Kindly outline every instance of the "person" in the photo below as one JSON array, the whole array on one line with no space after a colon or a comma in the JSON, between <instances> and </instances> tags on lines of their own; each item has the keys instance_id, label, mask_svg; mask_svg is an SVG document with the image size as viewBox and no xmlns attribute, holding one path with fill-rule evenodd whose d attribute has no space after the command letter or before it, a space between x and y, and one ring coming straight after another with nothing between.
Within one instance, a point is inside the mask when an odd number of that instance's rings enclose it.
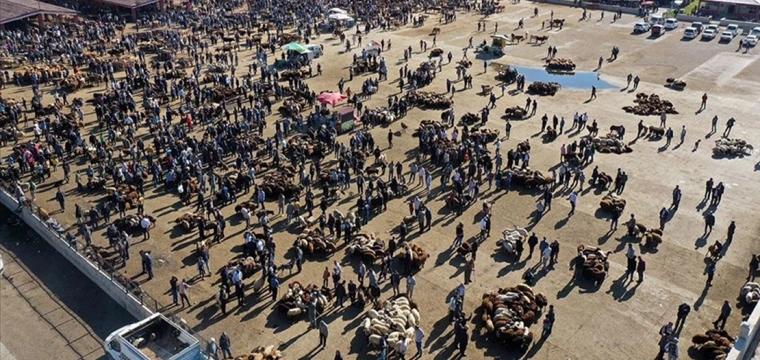
<instances>
[{"instance_id":1,"label":"person","mask_svg":"<svg viewBox=\"0 0 760 360\"><path fill-rule=\"evenodd\" d=\"M703 235L709 235L711 232L715 223L715 217L712 213L708 213L704 216L705 220L705 227Z\"/></svg>"},{"instance_id":2,"label":"person","mask_svg":"<svg viewBox=\"0 0 760 360\"><path fill-rule=\"evenodd\" d=\"M570 195L568 199L571 205L571 210L568 214L568 216L569 216L573 215L576 207L577 198L578 196L576 192L574 190Z\"/></svg>"},{"instance_id":3,"label":"person","mask_svg":"<svg viewBox=\"0 0 760 360\"><path fill-rule=\"evenodd\" d=\"M319 323L319 345L323 348L325 348L327 343L327 339L329 332L328 326L325 322L324 320L320 320Z\"/></svg>"},{"instance_id":4,"label":"person","mask_svg":"<svg viewBox=\"0 0 760 360\"><path fill-rule=\"evenodd\" d=\"M185 279L184 278L179 286L179 290L178 290L181 300L183 309L185 306L185 302L187 302L187 306L192 306L192 304L188 296L188 291L191 286L187 283Z\"/></svg>"},{"instance_id":5,"label":"person","mask_svg":"<svg viewBox=\"0 0 760 360\"><path fill-rule=\"evenodd\" d=\"M593 85L591 91L591 95L590 99L595 99L597 98L596 91L596 87L594 86Z\"/></svg>"},{"instance_id":6,"label":"person","mask_svg":"<svg viewBox=\"0 0 760 360\"><path fill-rule=\"evenodd\" d=\"M411 275L407 277L406 287L407 285L407 295L409 299L413 299L414 289L416 282L415 276Z\"/></svg>"},{"instance_id":7,"label":"person","mask_svg":"<svg viewBox=\"0 0 760 360\"><path fill-rule=\"evenodd\" d=\"M336 350L336 354L335 355L334 360L344 360L344 359L340 351L341 350Z\"/></svg>"},{"instance_id":8,"label":"person","mask_svg":"<svg viewBox=\"0 0 760 360\"><path fill-rule=\"evenodd\" d=\"M176 276L172 276L170 280L170 291L173 301L173 305L178 306L179 304L178 279Z\"/></svg>"},{"instance_id":9,"label":"person","mask_svg":"<svg viewBox=\"0 0 760 360\"><path fill-rule=\"evenodd\" d=\"M704 93L701 99L702 100L701 102L700 111L706 109L706 102L707 104L708 97L706 93Z\"/></svg>"},{"instance_id":10,"label":"person","mask_svg":"<svg viewBox=\"0 0 760 360\"><path fill-rule=\"evenodd\" d=\"M682 303L678 308L677 319L675 326L675 331L680 333L680 331L682 328L688 315L689 315L691 309L690 305L686 303Z\"/></svg>"},{"instance_id":11,"label":"person","mask_svg":"<svg viewBox=\"0 0 760 360\"><path fill-rule=\"evenodd\" d=\"M555 315L554 306L550 304L549 309L549 310L545 316L545 318L543 324L542 338L548 337L551 333L555 319Z\"/></svg>"},{"instance_id":12,"label":"person","mask_svg":"<svg viewBox=\"0 0 760 360\"><path fill-rule=\"evenodd\" d=\"M713 322L713 324L717 330L718 329L723 330L726 324L726 322L731 313L731 306L728 300L724 300L723 305L722 305L720 314L717 320Z\"/></svg>"},{"instance_id":13,"label":"person","mask_svg":"<svg viewBox=\"0 0 760 360\"><path fill-rule=\"evenodd\" d=\"M65 211L65 196L60 187L58 187L56 193L55 198L57 201L59 203L61 212Z\"/></svg>"},{"instance_id":14,"label":"person","mask_svg":"<svg viewBox=\"0 0 760 360\"><path fill-rule=\"evenodd\" d=\"M219 360L219 354L220 350L214 338L211 338L206 348L206 355L211 359L215 360Z\"/></svg>"},{"instance_id":15,"label":"person","mask_svg":"<svg viewBox=\"0 0 760 360\"><path fill-rule=\"evenodd\" d=\"M727 122L726 128L724 131L723 136L724 138L728 138L732 129L735 124L736 120L732 117Z\"/></svg>"},{"instance_id":16,"label":"person","mask_svg":"<svg viewBox=\"0 0 760 360\"><path fill-rule=\"evenodd\" d=\"M758 267L760 267L760 256L755 254L751 254L751 260L749 266L749 274L747 278L748 281L754 281L755 277L756 272L757 274Z\"/></svg>"},{"instance_id":17,"label":"person","mask_svg":"<svg viewBox=\"0 0 760 360\"><path fill-rule=\"evenodd\" d=\"M660 338L659 344L660 348L659 354L657 358L661 358L661 355L667 351L667 347L671 339L673 332L673 324L674 323L670 322L662 326L659 332Z\"/></svg>"},{"instance_id":18,"label":"person","mask_svg":"<svg viewBox=\"0 0 760 360\"><path fill-rule=\"evenodd\" d=\"M542 252L541 262L542 268L542 270L545 270L549 266L551 257L551 248L547 245Z\"/></svg>"},{"instance_id":19,"label":"person","mask_svg":"<svg viewBox=\"0 0 760 360\"><path fill-rule=\"evenodd\" d=\"M732 220L728 228L727 235L726 243L731 243L733 239L735 233L736 227L735 221Z\"/></svg>"},{"instance_id":20,"label":"person","mask_svg":"<svg viewBox=\"0 0 760 360\"><path fill-rule=\"evenodd\" d=\"M680 355L680 350L678 346L678 337L671 339L669 343L666 345L668 356L668 360L677 360Z\"/></svg>"},{"instance_id":21,"label":"person","mask_svg":"<svg viewBox=\"0 0 760 360\"><path fill-rule=\"evenodd\" d=\"M708 265L705 272L707 276L706 287L711 287L712 285L712 281L716 270L716 266L714 261L713 263L712 260Z\"/></svg>"},{"instance_id":22,"label":"person","mask_svg":"<svg viewBox=\"0 0 760 360\"><path fill-rule=\"evenodd\" d=\"M227 289L225 285L221 285L219 290L217 294L217 301L221 311L222 311L223 316L227 314L226 308L228 300L228 294Z\"/></svg>"},{"instance_id":23,"label":"person","mask_svg":"<svg viewBox=\"0 0 760 360\"><path fill-rule=\"evenodd\" d=\"M223 332L219 340L219 346L221 350L222 354L224 358L233 358L233 356L231 352L231 341L229 337L226 332Z\"/></svg>"},{"instance_id":24,"label":"person","mask_svg":"<svg viewBox=\"0 0 760 360\"><path fill-rule=\"evenodd\" d=\"M417 357L421 357L423 353L423 348L422 343L425 336L425 334L423 330L418 326L420 325L415 325L414 335L415 337L415 342L417 349Z\"/></svg>"},{"instance_id":25,"label":"person","mask_svg":"<svg viewBox=\"0 0 760 360\"><path fill-rule=\"evenodd\" d=\"M467 284L471 283L471 277L472 273L474 270L474 259L470 259L465 265L464 274L465 280L465 284Z\"/></svg>"},{"instance_id":26,"label":"person","mask_svg":"<svg viewBox=\"0 0 760 360\"><path fill-rule=\"evenodd\" d=\"M638 263L636 269L637 274L638 272L638 278L637 282L639 283L643 282L644 277L644 273L646 269L646 263L642 257L638 255Z\"/></svg>"},{"instance_id":27,"label":"person","mask_svg":"<svg viewBox=\"0 0 760 360\"><path fill-rule=\"evenodd\" d=\"M528 258L532 258L533 253L535 248L538 243L538 238L534 231L528 239L529 250L529 254Z\"/></svg>"}]
</instances>

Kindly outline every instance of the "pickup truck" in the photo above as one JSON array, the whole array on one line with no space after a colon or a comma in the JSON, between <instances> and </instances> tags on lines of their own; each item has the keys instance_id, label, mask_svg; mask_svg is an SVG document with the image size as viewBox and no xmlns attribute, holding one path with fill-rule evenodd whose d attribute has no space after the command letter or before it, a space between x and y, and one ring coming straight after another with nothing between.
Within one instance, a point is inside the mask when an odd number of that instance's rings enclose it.
<instances>
[{"instance_id":1,"label":"pickup truck","mask_svg":"<svg viewBox=\"0 0 760 360\"><path fill-rule=\"evenodd\" d=\"M203 354L199 340L162 315L157 313L139 322L125 326L111 333L105 340L103 345L106 353L114 360L207 360Z\"/></svg>"}]
</instances>

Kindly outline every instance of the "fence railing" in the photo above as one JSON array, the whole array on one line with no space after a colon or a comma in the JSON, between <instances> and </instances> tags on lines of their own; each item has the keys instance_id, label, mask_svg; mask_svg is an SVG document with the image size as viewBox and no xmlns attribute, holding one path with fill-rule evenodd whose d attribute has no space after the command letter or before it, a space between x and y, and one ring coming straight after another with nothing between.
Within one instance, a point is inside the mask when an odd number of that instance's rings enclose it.
<instances>
[{"instance_id":1,"label":"fence railing","mask_svg":"<svg viewBox=\"0 0 760 360\"><path fill-rule=\"evenodd\" d=\"M137 284L137 291L133 292L126 286L118 281L114 274L119 274L118 270L106 262L100 263L89 258L86 253L87 245L77 239L70 241L63 235L51 227L49 223L43 220L39 216L39 211L40 207L30 201L22 207L17 209L9 209L20 214L19 211L28 212L31 217L42 225L56 241L59 241L66 246L60 248L67 249L88 262L89 264L98 269L98 271L125 294L125 296L148 308L152 312L162 312L166 307ZM18 206L18 202L5 187L0 187L0 191ZM61 227L66 228L65 224L55 219L59 223Z\"/></svg>"}]
</instances>

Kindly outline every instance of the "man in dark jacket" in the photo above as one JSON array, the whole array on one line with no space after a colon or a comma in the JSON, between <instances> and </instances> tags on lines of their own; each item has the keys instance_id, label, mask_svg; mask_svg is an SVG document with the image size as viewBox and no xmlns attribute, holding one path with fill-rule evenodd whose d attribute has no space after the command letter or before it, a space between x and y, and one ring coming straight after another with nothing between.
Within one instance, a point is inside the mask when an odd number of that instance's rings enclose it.
<instances>
[{"instance_id":1,"label":"man in dark jacket","mask_svg":"<svg viewBox=\"0 0 760 360\"><path fill-rule=\"evenodd\" d=\"M685 321L690 312L691 308L687 303L683 303L678 307L677 320L675 325L675 329L676 333L680 333L680 332L682 328L685 323Z\"/></svg>"},{"instance_id":2,"label":"man in dark jacket","mask_svg":"<svg viewBox=\"0 0 760 360\"><path fill-rule=\"evenodd\" d=\"M713 323L716 328L723 330L725 326L727 320L731 313L731 308L730 304L728 300L725 300L722 306L720 315L717 320ZM720 326L717 325L720 324Z\"/></svg>"}]
</instances>

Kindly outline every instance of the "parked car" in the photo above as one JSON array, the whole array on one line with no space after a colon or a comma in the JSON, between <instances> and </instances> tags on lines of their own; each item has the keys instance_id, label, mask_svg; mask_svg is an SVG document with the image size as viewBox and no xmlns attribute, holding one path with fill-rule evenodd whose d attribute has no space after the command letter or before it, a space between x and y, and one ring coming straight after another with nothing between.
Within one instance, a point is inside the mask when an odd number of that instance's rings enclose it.
<instances>
[{"instance_id":1,"label":"parked car","mask_svg":"<svg viewBox=\"0 0 760 360\"><path fill-rule=\"evenodd\" d=\"M702 23L700 22L693 22L691 25L692 28L695 28L698 34L702 32L704 27Z\"/></svg>"},{"instance_id":2,"label":"parked car","mask_svg":"<svg viewBox=\"0 0 760 360\"><path fill-rule=\"evenodd\" d=\"M310 52L313 53L313 58L318 58L322 56L322 49L319 45L313 44L307 44L309 45L305 45L306 49Z\"/></svg>"},{"instance_id":3,"label":"parked car","mask_svg":"<svg viewBox=\"0 0 760 360\"><path fill-rule=\"evenodd\" d=\"M726 29L725 31L731 33L732 38L738 35L739 33L739 29L738 25L734 24L729 24Z\"/></svg>"},{"instance_id":4,"label":"parked car","mask_svg":"<svg viewBox=\"0 0 760 360\"><path fill-rule=\"evenodd\" d=\"M657 24L655 25L653 25L651 29L651 36L654 37L658 37L665 33L664 27L663 25Z\"/></svg>"},{"instance_id":5,"label":"parked car","mask_svg":"<svg viewBox=\"0 0 760 360\"><path fill-rule=\"evenodd\" d=\"M697 29L696 29L692 27L689 27L685 29L683 37L686 39L693 39L697 37L698 33Z\"/></svg>"},{"instance_id":6,"label":"parked car","mask_svg":"<svg viewBox=\"0 0 760 360\"><path fill-rule=\"evenodd\" d=\"M674 18L666 18L665 21L664 26L666 30L672 30L677 28L678 26L678 20Z\"/></svg>"},{"instance_id":7,"label":"parked car","mask_svg":"<svg viewBox=\"0 0 760 360\"><path fill-rule=\"evenodd\" d=\"M749 46L754 46L757 44L758 40L758 36L753 34L749 34L744 40Z\"/></svg>"},{"instance_id":8,"label":"parked car","mask_svg":"<svg viewBox=\"0 0 760 360\"><path fill-rule=\"evenodd\" d=\"M644 22L639 22L634 25L633 32L637 34L649 32L651 28L651 24Z\"/></svg>"},{"instance_id":9,"label":"parked car","mask_svg":"<svg viewBox=\"0 0 760 360\"><path fill-rule=\"evenodd\" d=\"M650 25L662 24L664 23L664 19L663 16L659 15L651 15L649 21L650 19Z\"/></svg>"},{"instance_id":10,"label":"parked car","mask_svg":"<svg viewBox=\"0 0 760 360\"><path fill-rule=\"evenodd\" d=\"M703 31L705 31L709 29L712 29L717 33L715 34L720 33L719 26L714 24L710 24L706 26L705 27Z\"/></svg>"},{"instance_id":11,"label":"parked car","mask_svg":"<svg viewBox=\"0 0 760 360\"><path fill-rule=\"evenodd\" d=\"M712 28L708 28L704 30L702 34L702 39L705 40L711 40L715 38L717 34L717 30Z\"/></svg>"},{"instance_id":12,"label":"parked car","mask_svg":"<svg viewBox=\"0 0 760 360\"><path fill-rule=\"evenodd\" d=\"M750 32L749 35L755 35L760 36L760 27L753 27Z\"/></svg>"},{"instance_id":13,"label":"parked car","mask_svg":"<svg viewBox=\"0 0 760 360\"><path fill-rule=\"evenodd\" d=\"M734 38L735 34L729 31L724 31L721 35L720 37L720 41L723 42L729 42Z\"/></svg>"}]
</instances>

